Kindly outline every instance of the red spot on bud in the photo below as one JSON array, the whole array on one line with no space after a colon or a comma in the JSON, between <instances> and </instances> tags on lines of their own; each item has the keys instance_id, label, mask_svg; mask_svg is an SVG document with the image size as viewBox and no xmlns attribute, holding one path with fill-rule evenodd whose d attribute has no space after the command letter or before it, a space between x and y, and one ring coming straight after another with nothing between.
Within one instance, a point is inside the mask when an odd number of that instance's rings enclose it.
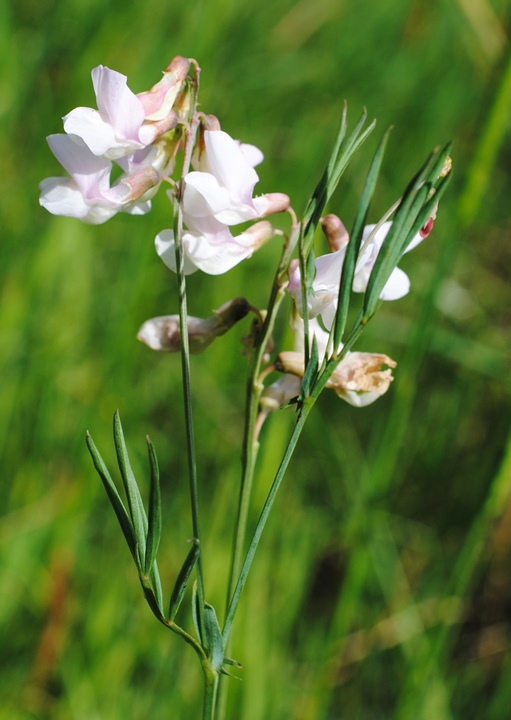
<instances>
[{"instance_id":1,"label":"red spot on bud","mask_svg":"<svg viewBox=\"0 0 511 720\"><path fill-rule=\"evenodd\" d=\"M429 235L433 228L434 224L434 218L430 217L423 227L421 228L419 232L420 236L424 239L425 238Z\"/></svg>"}]
</instances>

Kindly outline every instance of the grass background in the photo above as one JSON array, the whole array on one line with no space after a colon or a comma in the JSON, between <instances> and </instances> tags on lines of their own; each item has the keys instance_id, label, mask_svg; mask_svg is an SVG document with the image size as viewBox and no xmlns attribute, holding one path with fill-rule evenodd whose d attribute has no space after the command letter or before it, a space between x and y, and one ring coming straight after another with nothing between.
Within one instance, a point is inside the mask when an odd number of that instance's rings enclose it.
<instances>
[{"instance_id":1,"label":"grass background","mask_svg":"<svg viewBox=\"0 0 511 720\"><path fill-rule=\"evenodd\" d=\"M412 279L412 293L398 303L383 306L358 348L388 353L399 363L389 395L365 410L352 409L333 397L323 396L303 437L274 512L236 621L234 656L244 664L242 683L231 682L229 717L238 720L505 719L510 716L511 507L510 378L510 81L508 36L511 8L506 0L273 1L192 0L188 3L122 0L4 0L0 5L0 141L1 172L0 404L1 502L0 519L0 717L10 720L46 719L195 718L200 714L201 675L192 652L158 624L146 609L129 555L84 446L86 428L114 468L110 423L118 406L138 476L147 472L143 437L150 432L162 465L166 514L160 565L168 591L184 557L191 532L186 484L179 360L153 354L133 338L147 317L177 311L174 279L155 255L151 238L169 222L166 199L157 197L149 217L118 217L97 228L49 215L38 207L38 181L58 172L43 137L61 130L60 117L77 105L93 105L90 69L101 63L126 74L135 92L150 87L174 54L196 57L202 66L202 108L219 116L226 131L265 150L259 190L288 192L299 212L323 169L344 97L348 101L352 125L364 105L378 121L378 133L395 124L373 211L375 220L396 198L431 148L453 138L455 174L430 239L401 263ZM222 607L238 476L245 365L239 342L247 327L238 328L192 361L209 600ZM238 293L263 307L278 249L271 245L221 279L194 274L189 283L191 313L202 316ZM293 416L282 413L265 426L254 500L260 506L286 440ZM357 156L330 209L350 223L376 135Z\"/></svg>"}]
</instances>

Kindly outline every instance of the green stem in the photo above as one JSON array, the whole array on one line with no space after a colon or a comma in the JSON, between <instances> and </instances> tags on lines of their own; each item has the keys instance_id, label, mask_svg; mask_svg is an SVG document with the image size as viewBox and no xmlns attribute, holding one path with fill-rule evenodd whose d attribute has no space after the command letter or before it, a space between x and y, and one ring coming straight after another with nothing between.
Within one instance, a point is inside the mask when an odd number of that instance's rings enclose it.
<instances>
[{"instance_id":1,"label":"green stem","mask_svg":"<svg viewBox=\"0 0 511 720\"><path fill-rule=\"evenodd\" d=\"M225 648L228 644L236 611L258 546L270 512L283 479L308 415L314 404L314 399L308 398L299 412L298 418L284 455L265 502L239 576L227 614L222 634Z\"/></svg>"},{"instance_id":2,"label":"green stem","mask_svg":"<svg viewBox=\"0 0 511 720\"><path fill-rule=\"evenodd\" d=\"M226 613L232 599L243 556L249 507L254 471L259 445L255 437L255 430L261 392L263 388L258 379L261 371L261 366L272 331L277 313L284 295L285 279L291 253L294 245L295 233L298 229L295 223L290 235L285 244L282 257L273 284L265 319L260 328L256 329L254 333L254 346L252 351L251 360L246 392L246 408L244 432L242 451L242 470L238 508L233 543L233 550L226 602Z\"/></svg>"},{"instance_id":3,"label":"green stem","mask_svg":"<svg viewBox=\"0 0 511 720\"><path fill-rule=\"evenodd\" d=\"M235 592L237 579L240 573L245 545L246 533L253 479L259 444L255 437L255 430L262 386L258 379L261 371L261 367L268 342L271 335L278 310L284 295L284 282L294 241L295 226L284 247L283 255L276 274L268 306L266 317L261 327L255 331L246 394L246 408L242 455L242 469L238 507L233 540L233 547L226 602L226 616ZM219 718L225 718L227 695L227 684L221 681L218 704ZM224 652L228 652L229 641L224 641Z\"/></svg>"},{"instance_id":4,"label":"green stem","mask_svg":"<svg viewBox=\"0 0 511 720\"><path fill-rule=\"evenodd\" d=\"M186 279L184 268L184 255L182 246L183 224L182 198L184 189L184 178L190 168L192 152L199 123L196 108L199 80L199 71L196 67L196 80L195 85L192 89L192 118L186 133L183 163L178 197L174 201L174 227L176 266L176 271L178 282L179 313L181 341L181 356L185 420L187 440L187 452L193 532L194 537L198 544L200 550L197 562L197 589L199 601L199 628L201 637L204 638L204 586L198 491L196 456L191 389L190 354L189 348Z\"/></svg>"},{"instance_id":5,"label":"green stem","mask_svg":"<svg viewBox=\"0 0 511 720\"><path fill-rule=\"evenodd\" d=\"M202 720L214 720L215 716L215 709L218 686L219 678L219 673L212 671L210 667L203 667L204 675L204 696Z\"/></svg>"}]
</instances>

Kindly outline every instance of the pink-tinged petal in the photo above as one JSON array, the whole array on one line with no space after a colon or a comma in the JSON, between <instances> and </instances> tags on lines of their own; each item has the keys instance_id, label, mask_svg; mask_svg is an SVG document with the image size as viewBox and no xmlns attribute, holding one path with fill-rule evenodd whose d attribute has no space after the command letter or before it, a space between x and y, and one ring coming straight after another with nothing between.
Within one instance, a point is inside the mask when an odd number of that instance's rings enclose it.
<instances>
[{"instance_id":1,"label":"pink-tinged petal","mask_svg":"<svg viewBox=\"0 0 511 720\"><path fill-rule=\"evenodd\" d=\"M190 233L186 233L183 237L183 243L185 252L189 259L197 268L210 275L219 275L228 271L245 259L252 255L254 249L245 246L236 242L236 239L230 236L230 241L225 235L220 243L216 244L204 236Z\"/></svg>"},{"instance_id":2,"label":"pink-tinged petal","mask_svg":"<svg viewBox=\"0 0 511 720\"><path fill-rule=\"evenodd\" d=\"M150 200L145 201L133 203L122 208L122 212L133 215L144 215L150 212L152 206Z\"/></svg>"},{"instance_id":3,"label":"pink-tinged petal","mask_svg":"<svg viewBox=\"0 0 511 720\"><path fill-rule=\"evenodd\" d=\"M61 134L48 136L47 141L54 155L73 178L86 200L101 198L101 193L109 189L109 179L111 168L111 163L103 158L95 156L81 139L76 136Z\"/></svg>"},{"instance_id":4,"label":"pink-tinged petal","mask_svg":"<svg viewBox=\"0 0 511 720\"><path fill-rule=\"evenodd\" d=\"M264 159L264 155L260 149L253 145L243 143L239 143L239 146L242 152L244 157L251 166L254 167L261 163Z\"/></svg>"},{"instance_id":5,"label":"pink-tinged petal","mask_svg":"<svg viewBox=\"0 0 511 720\"><path fill-rule=\"evenodd\" d=\"M108 121L102 118L99 112L90 108L80 107L73 110L64 117L64 129L66 133L78 136L85 142L94 155L101 156L106 154L113 148L119 145L112 126Z\"/></svg>"},{"instance_id":6,"label":"pink-tinged petal","mask_svg":"<svg viewBox=\"0 0 511 720\"><path fill-rule=\"evenodd\" d=\"M316 274L313 285L314 289L327 288L338 288L345 256L345 249L321 256L315 260Z\"/></svg>"},{"instance_id":7,"label":"pink-tinged petal","mask_svg":"<svg viewBox=\"0 0 511 720\"><path fill-rule=\"evenodd\" d=\"M176 272L176 266L175 249L174 234L172 230L167 229L160 232L155 239L155 246L157 253L167 267L174 272ZM185 254L184 259L184 271L186 275L191 274L198 269Z\"/></svg>"},{"instance_id":8,"label":"pink-tinged petal","mask_svg":"<svg viewBox=\"0 0 511 720\"><path fill-rule=\"evenodd\" d=\"M410 287L410 281L407 275L401 269L396 268L391 274L380 295L380 299L388 301L396 300L401 298L408 294Z\"/></svg>"},{"instance_id":9,"label":"pink-tinged petal","mask_svg":"<svg viewBox=\"0 0 511 720\"><path fill-rule=\"evenodd\" d=\"M109 120L118 139L124 139L138 142L140 128L145 118L143 106L137 97L127 86L127 77L104 66L97 66L91 73L99 111L103 118Z\"/></svg>"},{"instance_id":10,"label":"pink-tinged petal","mask_svg":"<svg viewBox=\"0 0 511 720\"><path fill-rule=\"evenodd\" d=\"M234 225L260 217L252 202L248 205L234 201L227 188L220 184L215 176L205 172L193 171L185 177L186 187L183 200L184 213L193 217L205 217L210 214L219 222L226 225ZM263 204L266 208L266 202L263 198Z\"/></svg>"},{"instance_id":11,"label":"pink-tinged petal","mask_svg":"<svg viewBox=\"0 0 511 720\"><path fill-rule=\"evenodd\" d=\"M90 224L102 224L116 214L117 209L87 204L84 200L81 192L71 178L48 178L40 183L41 194L39 203L52 214L76 218Z\"/></svg>"},{"instance_id":12,"label":"pink-tinged petal","mask_svg":"<svg viewBox=\"0 0 511 720\"><path fill-rule=\"evenodd\" d=\"M40 205L54 215L59 215L81 219L87 215L89 207L85 202L81 193L76 184L71 178L66 178L54 177L43 180L39 186L41 193L39 200Z\"/></svg>"},{"instance_id":13,"label":"pink-tinged petal","mask_svg":"<svg viewBox=\"0 0 511 720\"><path fill-rule=\"evenodd\" d=\"M340 389L335 392L340 398L352 406L360 408L365 407L373 403L383 395L380 391L376 390L364 392L359 392L352 390Z\"/></svg>"},{"instance_id":14,"label":"pink-tinged petal","mask_svg":"<svg viewBox=\"0 0 511 720\"><path fill-rule=\"evenodd\" d=\"M230 203L230 199L228 191L224 187L219 184L217 179L208 172L192 171L186 175L184 180L185 186L183 198L183 211L185 215L195 218L205 218L220 212L224 207Z\"/></svg>"},{"instance_id":15,"label":"pink-tinged petal","mask_svg":"<svg viewBox=\"0 0 511 720\"><path fill-rule=\"evenodd\" d=\"M233 200L245 204L251 204L254 187L259 179L257 174L245 157L238 144L226 133L222 131L206 131L204 135L208 164L211 172L222 185L226 187Z\"/></svg>"}]
</instances>

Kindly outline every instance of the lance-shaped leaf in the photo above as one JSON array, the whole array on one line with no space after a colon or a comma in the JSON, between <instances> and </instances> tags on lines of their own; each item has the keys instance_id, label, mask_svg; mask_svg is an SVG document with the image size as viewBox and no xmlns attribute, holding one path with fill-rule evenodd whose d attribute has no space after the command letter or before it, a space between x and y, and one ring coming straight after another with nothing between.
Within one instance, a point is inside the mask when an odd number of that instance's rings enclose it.
<instances>
[{"instance_id":1,"label":"lance-shaped leaf","mask_svg":"<svg viewBox=\"0 0 511 720\"><path fill-rule=\"evenodd\" d=\"M435 153L431 155L410 183L406 189L391 226L379 253L368 283L364 301L364 315L366 320L373 315L379 303L379 296L391 274L395 268L413 237L414 229L420 226L427 218L426 212L438 201L437 188L445 188L445 179L441 173L446 161L450 148L450 143L439 154Z\"/></svg>"},{"instance_id":2,"label":"lance-shaped leaf","mask_svg":"<svg viewBox=\"0 0 511 720\"><path fill-rule=\"evenodd\" d=\"M155 587L154 580L154 574L150 577L141 574L139 575L145 598L151 610L159 621L165 623L165 619L163 611L163 605L161 591L161 583L159 587ZM159 582L159 575L156 568L156 574Z\"/></svg>"},{"instance_id":3,"label":"lance-shaped leaf","mask_svg":"<svg viewBox=\"0 0 511 720\"><path fill-rule=\"evenodd\" d=\"M363 127L367 118L367 112L364 110L359 121L349 136L346 139L347 119L346 121L347 107L345 103L343 110L340 126L328 164L308 204L304 214L304 228L300 243L305 255L309 253L313 242L314 234L326 204L336 190L342 176L354 154L372 131L375 125L375 120L362 132Z\"/></svg>"},{"instance_id":4,"label":"lance-shaped leaf","mask_svg":"<svg viewBox=\"0 0 511 720\"><path fill-rule=\"evenodd\" d=\"M311 390L317 377L319 362L319 356L316 336L313 336L311 354L306 366L302 382L298 402L302 401L311 394Z\"/></svg>"},{"instance_id":5,"label":"lance-shaped leaf","mask_svg":"<svg viewBox=\"0 0 511 720\"><path fill-rule=\"evenodd\" d=\"M121 528L133 558L137 563L136 538L132 524L125 507L112 479L100 454L97 449L89 433L87 431L86 440L87 446L92 458L96 470L102 481Z\"/></svg>"},{"instance_id":6,"label":"lance-shaped leaf","mask_svg":"<svg viewBox=\"0 0 511 720\"><path fill-rule=\"evenodd\" d=\"M337 350L342 340L347 318L357 261L359 255L364 228L366 224L369 208L375 189L387 143L392 128L389 128L384 134L377 148L368 173L357 209L343 265L339 289L338 305L333 330L333 352L337 355Z\"/></svg>"},{"instance_id":7,"label":"lance-shaped leaf","mask_svg":"<svg viewBox=\"0 0 511 720\"><path fill-rule=\"evenodd\" d=\"M201 616L199 604L200 600L199 599L197 585L197 581L195 581L193 585L192 592L192 617L195 629L200 642L204 646L205 639L202 635L201 628L201 622L200 620Z\"/></svg>"},{"instance_id":8,"label":"lance-shaped leaf","mask_svg":"<svg viewBox=\"0 0 511 720\"><path fill-rule=\"evenodd\" d=\"M150 489L147 538L144 568L145 574L149 574L155 561L160 541L161 535L162 520L160 483L158 463L154 447L149 437L146 438L147 443L150 468Z\"/></svg>"},{"instance_id":9,"label":"lance-shaped leaf","mask_svg":"<svg viewBox=\"0 0 511 720\"><path fill-rule=\"evenodd\" d=\"M222 635L214 607L205 602L204 609L204 613L205 643L208 656L212 666L215 671L219 671L222 666L224 657L223 652L223 646Z\"/></svg>"},{"instance_id":10,"label":"lance-shaped leaf","mask_svg":"<svg viewBox=\"0 0 511 720\"><path fill-rule=\"evenodd\" d=\"M115 412L114 419L114 441L118 463L124 486L128 503L128 507L134 531L137 548L137 555L138 559L137 564L139 570L143 570L146 550L146 540L148 524L140 493L129 459L118 411Z\"/></svg>"},{"instance_id":11,"label":"lance-shaped leaf","mask_svg":"<svg viewBox=\"0 0 511 720\"><path fill-rule=\"evenodd\" d=\"M185 560L176 580L171 596L169 608L169 617L172 622L176 616L184 596L189 579L198 559L200 550L198 544L195 540ZM196 627L198 633L198 623Z\"/></svg>"}]
</instances>

